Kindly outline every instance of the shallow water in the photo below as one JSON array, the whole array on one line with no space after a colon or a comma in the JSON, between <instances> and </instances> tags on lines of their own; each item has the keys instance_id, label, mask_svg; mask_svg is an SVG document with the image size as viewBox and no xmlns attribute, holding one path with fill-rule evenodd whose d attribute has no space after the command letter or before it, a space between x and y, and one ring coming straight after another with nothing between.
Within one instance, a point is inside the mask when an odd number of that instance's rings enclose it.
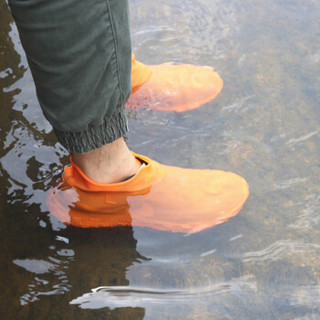
<instances>
[{"instance_id":1,"label":"shallow water","mask_svg":"<svg viewBox=\"0 0 320 320\"><path fill-rule=\"evenodd\" d=\"M188 235L137 228L85 230L65 226L49 214L45 202L46 195L68 161L67 153L56 141L50 127L40 112L29 70L10 14L3 0L0 7L1 43L0 95L1 99L0 136L2 147L0 151L0 188L1 272L0 319L291 319L320 319L320 233L319 229L320 211L320 104L320 2L315 0L299 1L250 1L190 0L174 2L169 1L133 0L131 6L133 48L137 58L149 64L171 61L213 66L224 79L224 89L216 100L198 109L180 114L140 109L128 111L130 126L128 141L131 149L167 164L185 167L220 169L236 172L246 178L250 186L251 194L242 211L228 222L196 234Z\"/></svg>"}]
</instances>

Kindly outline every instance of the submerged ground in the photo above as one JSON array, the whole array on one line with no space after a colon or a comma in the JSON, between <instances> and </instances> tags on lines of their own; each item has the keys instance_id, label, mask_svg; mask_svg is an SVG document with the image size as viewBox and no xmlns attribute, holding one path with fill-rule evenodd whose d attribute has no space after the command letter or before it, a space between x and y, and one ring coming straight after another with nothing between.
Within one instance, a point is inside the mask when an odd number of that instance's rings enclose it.
<instances>
[{"instance_id":1,"label":"submerged ground","mask_svg":"<svg viewBox=\"0 0 320 320\"><path fill-rule=\"evenodd\" d=\"M128 111L131 130L127 138L131 149L167 164L185 167L230 170L244 176L250 184L251 195L242 211L234 218L223 224L193 235L175 234L139 228L84 230L64 226L48 213L45 202L46 195L68 161L67 153L56 141L49 125L40 112L31 76L18 38L17 31L5 2L1 0L0 13L1 36L0 49L0 138L2 146L0 150L0 257L0 319L223 319L320 319L320 233L319 228L320 212L320 104L320 2L315 0L299 1L247 1L229 0L173 1L131 0L132 42L137 58L149 64L171 61L213 66L224 79L224 89L217 99L196 110L180 114L141 109Z\"/></svg>"}]
</instances>

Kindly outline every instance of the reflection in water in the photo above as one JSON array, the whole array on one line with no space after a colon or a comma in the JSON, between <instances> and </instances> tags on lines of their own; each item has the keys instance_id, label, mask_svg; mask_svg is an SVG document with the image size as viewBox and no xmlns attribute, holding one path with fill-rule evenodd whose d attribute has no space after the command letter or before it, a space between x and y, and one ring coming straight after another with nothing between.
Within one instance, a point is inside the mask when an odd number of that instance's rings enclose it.
<instances>
[{"instance_id":1,"label":"reflection in water","mask_svg":"<svg viewBox=\"0 0 320 320\"><path fill-rule=\"evenodd\" d=\"M60 260L62 259L51 257L53 256L48 257L49 262L45 260L29 259L16 259L12 261L16 265L21 267L27 271L31 272L37 276L34 277L32 282L28 285L28 289L26 293L20 297L20 303L22 306L35 301L39 300L41 296L56 295L64 294L70 290L71 286L69 280L64 269L68 268L68 261L69 260L72 259L73 254L73 250L62 250L68 252L62 256L66 256L71 257L66 261ZM50 281L47 276L48 274L56 280ZM60 256L59 252L55 253Z\"/></svg>"},{"instance_id":2,"label":"reflection in water","mask_svg":"<svg viewBox=\"0 0 320 320\"><path fill-rule=\"evenodd\" d=\"M56 313L57 303L59 307L59 314L65 319L73 319L77 318L94 319L97 315L101 316L108 314L103 310L95 314L76 308L70 309L69 301L73 299L75 295L79 295L89 290L93 287L105 284L112 286L125 286L129 283L126 277L126 271L129 266L136 263L140 264L147 259L139 254L136 250L136 241L130 228L89 230L69 228L59 232L58 236L48 242L42 234L41 239L50 246L42 252L42 259L14 259L13 263L32 275L31 280L24 288L25 292L20 297L20 302L22 306L32 303L29 307L31 319L36 314L36 319L53 319L49 316ZM136 319L142 319L144 313L142 309L125 309L121 310L115 310L115 315L132 317Z\"/></svg>"},{"instance_id":3,"label":"reflection in water","mask_svg":"<svg viewBox=\"0 0 320 320\"><path fill-rule=\"evenodd\" d=\"M239 173L250 182L251 195L245 207L237 216L225 223L195 234L171 233L142 228L119 227L112 229L80 229L62 224L47 211L46 196L68 161L65 151L57 144L48 124L40 113L31 78L9 11L1 0L1 25L0 95L1 99L0 138L3 147L0 151L0 271L1 290L0 299L1 319L206 319L318 319L320 314L319 295L320 276L319 255L320 236L319 227L320 192L319 149L320 51L318 38L320 5L318 1L230 1L208 0L179 2L134 0L132 4L132 38L137 58L149 64L171 61L214 66L224 80L224 89L214 102L192 111L178 114L173 112L161 113L150 110L128 110L131 130L128 141L132 149L168 164L183 167L220 169Z\"/></svg>"}]
</instances>

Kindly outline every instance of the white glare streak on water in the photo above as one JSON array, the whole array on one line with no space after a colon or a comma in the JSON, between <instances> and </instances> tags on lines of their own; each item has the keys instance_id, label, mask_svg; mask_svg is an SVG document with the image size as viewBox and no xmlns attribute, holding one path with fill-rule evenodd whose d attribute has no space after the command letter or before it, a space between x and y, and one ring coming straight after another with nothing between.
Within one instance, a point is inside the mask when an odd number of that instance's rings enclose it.
<instances>
[{"instance_id":1,"label":"white glare streak on water","mask_svg":"<svg viewBox=\"0 0 320 320\"><path fill-rule=\"evenodd\" d=\"M254 281L253 277L245 276L238 279L233 279L229 282L217 283L209 287L186 289L157 290L153 288L143 288L123 287L119 286L115 287L100 287L92 289L92 293L86 293L80 297L73 299L69 304L76 304L85 309L97 309L107 307L111 309L127 306L134 307L140 307L144 308L152 306L168 306L183 305L187 306L199 304L202 299L210 299L210 297L230 294L235 295L240 291L247 291L254 292L256 289L256 284Z\"/></svg>"}]
</instances>

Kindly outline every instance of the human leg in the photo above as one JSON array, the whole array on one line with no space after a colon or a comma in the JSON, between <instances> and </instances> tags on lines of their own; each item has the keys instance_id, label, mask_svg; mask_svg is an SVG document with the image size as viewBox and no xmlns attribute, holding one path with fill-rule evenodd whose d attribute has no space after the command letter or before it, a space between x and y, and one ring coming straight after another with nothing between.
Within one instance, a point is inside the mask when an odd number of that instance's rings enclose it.
<instances>
[{"instance_id":1,"label":"human leg","mask_svg":"<svg viewBox=\"0 0 320 320\"><path fill-rule=\"evenodd\" d=\"M81 0L63 0L59 1L45 0L10 0L11 9L19 30L22 43L25 50L35 83L40 104L44 114L52 125L59 141L66 149L70 151L75 162L90 178L102 182L118 182L136 173L139 165L126 146L123 136L128 131L126 115L123 107L131 92L131 46L129 30L128 2L120 0L91 1Z\"/></svg>"},{"instance_id":2,"label":"human leg","mask_svg":"<svg viewBox=\"0 0 320 320\"><path fill-rule=\"evenodd\" d=\"M53 127L59 141L69 152L84 153L96 149L121 137L128 132L127 119L123 107L131 92L131 46L129 28L128 4L125 0L8 0L18 28L22 44L25 50L36 87L38 99L44 114Z\"/></svg>"},{"instance_id":3,"label":"human leg","mask_svg":"<svg viewBox=\"0 0 320 320\"><path fill-rule=\"evenodd\" d=\"M72 165L66 168L62 180L51 190L48 202L51 213L66 223L84 227L110 227L122 225L135 225L155 228L161 230L192 232L199 231L222 222L239 212L248 195L248 187L244 179L234 174L211 170L195 170L164 166L148 158L130 153L123 140L123 136L127 131L127 123L124 111L124 105L131 91L130 71L131 51L127 17L126 2L119 0L90 1L84 0L10 0L10 4L15 17L34 78L40 103L44 113L53 126L58 139L72 154ZM140 171L140 162L144 166ZM129 177L139 171L136 176Z\"/></svg>"}]
</instances>

